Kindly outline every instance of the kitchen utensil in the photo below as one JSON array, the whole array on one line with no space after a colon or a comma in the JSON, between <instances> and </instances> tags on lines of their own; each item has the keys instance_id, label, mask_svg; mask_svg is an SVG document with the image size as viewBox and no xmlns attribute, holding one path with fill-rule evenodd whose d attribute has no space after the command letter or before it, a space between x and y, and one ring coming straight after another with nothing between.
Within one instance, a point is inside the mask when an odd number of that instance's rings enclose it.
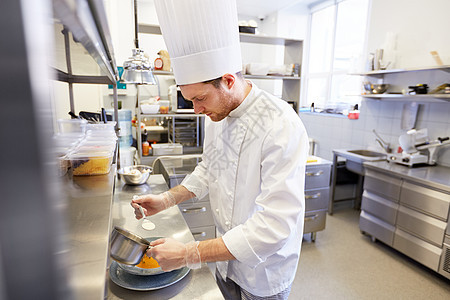
<instances>
[{"instance_id":1,"label":"kitchen utensil","mask_svg":"<svg viewBox=\"0 0 450 300\"><path fill-rule=\"evenodd\" d=\"M142 225L141 223L142 228L143 228L147 230L152 230L156 227L154 223L149 220L145 214L143 209L142 206L139 206L139 209L143 217L142 220ZM133 198L135 197L137 196L133 196Z\"/></svg>"},{"instance_id":2,"label":"kitchen utensil","mask_svg":"<svg viewBox=\"0 0 450 300\"><path fill-rule=\"evenodd\" d=\"M371 94L381 94L385 92L389 88L389 84L373 84L369 82L364 82L363 85L364 89Z\"/></svg>"},{"instance_id":3,"label":"kitchen utensil","mask_svg":"<svg viewBox=\"0 0 450 300\"><path fill-rule=\"evenodd\" d=\"M80 111L79 114L80 117L89 121L93 121L91 122L96 123L100 122L101 116L101 114L97 113L84 111ZM108 121L112 121L112 115L108 114L107 113L106 118Z\"/></svg>"},{"instance_id":4,"label":"kitchen utensil","mask_svg":"<svg viewBox=\"0 0 450 300\"><path fill-rule=\"evenodd\" d=\"M427 94L428 90L428 85L426 84L418 84L415 86L411 86L407 87L412 90L409 91L409 94Z\"/></svg>"},{"instance_id":5,"label":"kitchen utensil","mask_svg":"<svg viewBox=\"0 0 450 300\"><path fill-rule=\"evenodd\" d=\"M146 276L151 275L156 275L160 274L164 272L161 267L155 268L143 268L136 266L124 264L118 262L119 267L121 268L127 272L134 275ZM146 238L147 241L151 242L158 239L163 238L161 237L149 237L151 238Z\"/></svg>"},{"instance_id":6,"label":"kitchen utensil","mask_svg":"<svg viewBox=\"0 0 450 300\"><path fill-rule=\"evenodd\" d=\"M109 274L112 281L119 286L127 289L141 291L147 291L160 289L175 284L181 280L189 273L190 269L186 267L176 270L169 272L165 272L161 274L152 276L138 276L131 274L120 268L117 262L113 261L111 264L109 271Z\"/></svg>"},{"instance_id":7,"label":"kitchen utensil","mask_svg":"<svg viewBox=\"0 0 450 300\"><path fill-rule=\"evenodd\" d=\"M130 166L124 167L118 170L118 173L124 182L129 185L140 185L146 183L149 177L153 170L153 168L148 166L142 165L137 165L133 166Z\"/></svg>"},{"instance_id":8,"label":"kitchen utensil","mask_svg":"<svg viewBox=\"0 0 450 300\"><path fill-rule=\"evenodd\" d=\"M388 88L389 88L389 84L373 84L371 85L372 93L375 94L381 94L385 93Z\"/></svg>"},{"instance_id":9,"label":"kitchen utensil","mask_svg":"<svg viewBox=\"0 0 450 300\"><path fill-rule=\"evenodd\" d=\"M107 117L105 108L101 108L101 115L103 123L107 123Z\"/></svg>"},{"instance_id":10,"label":"kitchen utensil","mask_svg":"<svg viewBox=\"0 0 450 300\"><path fill-rule=\"evenodd\" d=\"M143 238L122 228L115 226L111 234L110 247L110 256L115 260L121 263L131 265L136 265L141 261L143 256L150 247L151 249L150 242Z\"/></svg>"},{"instance_id":11,"label":"kitchen utensil","mask_svg":"<svg viewBox=\"0 0 450 300\"><path fill-rule=\"evenodd\" d=\"M383 60L383 56L384 50L382 49L376 49L375 53L374 62L374 70L379 70L381 66Z\"/></svg>"}]
</instances>

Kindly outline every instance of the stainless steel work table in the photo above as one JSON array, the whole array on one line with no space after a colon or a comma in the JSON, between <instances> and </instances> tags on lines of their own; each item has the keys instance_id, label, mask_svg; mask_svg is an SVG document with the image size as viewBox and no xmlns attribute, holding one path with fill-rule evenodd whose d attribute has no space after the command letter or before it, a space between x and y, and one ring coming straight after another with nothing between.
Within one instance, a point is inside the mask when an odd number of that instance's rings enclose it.
<instances>
[{"instance_id":1,"label":"stainless steel work table","mask_svg":"<svg viewBox=\"0 0 450 300\"><path fill-rule=\"evenodd\" d=\"M389 174L390 175L404 178L419 184L425 185L450 193L450 168L442 166L431 166L415 167L411 168L391 162L382 161L380 162L364 162L364 166L369 169L372 169Z\"/></svg>"},{"instance_id":2,"label":"stainless steel work table","mask_svg":"<svg viewBox=\"0 0 450 300\"><path fill-rule=\"evenodd\" d=\"M67 227L67 236L65 236L68 247L68 254L61 254L65 257L64 267L68 266L68 277L70 287L74 294L74 299L103 299L105 295L105 271L108 265L109 249L109 239L111 224L111 211L116 167L114 163L109 174L93 176L73 176L69 174L62 178L63 189L67 194L68 200L66 221Z\"/></svg>"},{"instance_id":3,"label":"stainless steel work table","mask_svg":"<svg viewBox=\"0 0 450 300\"><path fill-rule=\"evenodd\" d=\"M156 194L166 191L168 187L162 175L151 175L147 183L143 185L135 186L124 185L120 179L116 181L115 195L112 207L112 225L121 227L136 233L143 237L171 237L179 241L186 243L194 240L194 239L177 206L171 208L148 218L157 226L154 230L148 231L141 227L141 220L137 220L134 215L134 211L130 204L131 199L133 195L152 193ZM110 280L108 282L107 299L218 299L224 299L216 283L214 277L205 263L201 269L191 270L187 276L178 282L168 287L162 289L151 291L137 291L125 289L117 285Z\"/></svg>"}]
</instances>

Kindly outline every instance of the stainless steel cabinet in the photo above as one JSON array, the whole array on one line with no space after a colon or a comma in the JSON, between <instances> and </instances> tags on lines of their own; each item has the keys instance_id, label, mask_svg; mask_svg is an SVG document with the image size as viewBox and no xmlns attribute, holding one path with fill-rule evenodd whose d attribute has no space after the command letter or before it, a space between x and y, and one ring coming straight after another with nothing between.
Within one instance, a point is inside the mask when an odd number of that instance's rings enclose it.
<instances>
[{"instance_id":1,"label":"stainless steel cabinet","mask_svg":"<svg viewBox=\"0 0 450 300\"><path fill-rule=\"evenodd\" d=\"M317 158L317 162L306 164L305 181L305 207L304 230L304 234L311 233L311 240L315 241L317 231L325 230L326 220L326 215L329 203L330 181L331 169L332 162L319 158Z\"/></svg>"},{"instance_id":2,"label":"stainless steel cabinet","mask_svg":"<svg viewBox=\"0 0 450 300\"><path fill-rule=\"evenodd\" d=\"M214 221L208 196L200 200L202 201L195 202L188 200L178 205L181 212L189 228L195 239L198 241L215 238L215 228Z\"/></svg>"},{"instance_id":3,"label":"stainless steel cabinet","mask_svg":"<svg viewBox=\"0 0 450 300\"><path fill-rule=\"evenodd\" d=\"M400 174L391 174L370 169L366 174L359 227L361 231L371 236L374 241L378 239L383 242L435 271L439 272L450 279L450 252L447 259L445 240L450 240L446 234L449 229L450 192L440 190L422 183L419 179L415 181L408 177Z\"/></svg>"},{"instance_id":4,"label":"stainless steel cabinet","mask_svg":"<svg viewBox=\"0 0 450 300\"><path fill-rule=\"evenodd\" d=\"M215 238L216 236L214 220L210 205L209 196L195 201L192 199L185 201L178 206L194 238L198 241ZM194 158L187 156L186 158L180 157L171 158L167 157L160 160L160 170L169 187L172 188L180 184L186 176L192 172L200 161L200 158Z\"/></svg>"}]
</instances>

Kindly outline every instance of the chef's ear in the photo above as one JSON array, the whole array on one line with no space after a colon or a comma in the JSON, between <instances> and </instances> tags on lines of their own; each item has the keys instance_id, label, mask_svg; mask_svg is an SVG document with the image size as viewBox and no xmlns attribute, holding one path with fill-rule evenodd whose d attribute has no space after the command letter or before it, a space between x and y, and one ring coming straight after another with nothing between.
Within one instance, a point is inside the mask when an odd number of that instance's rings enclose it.
<instances>
[{"instance_id":1,"label":"chef's ear","mask_svg":"<svg viewBox=\"0 0 450 300\"><path fill-rule=\"evenodd\" d=\"M231 74L227 73L222 76L222 84L223 84L229 89L231 89L234 85L236 81L236 75Z\"/></svg>"}]
</instances>

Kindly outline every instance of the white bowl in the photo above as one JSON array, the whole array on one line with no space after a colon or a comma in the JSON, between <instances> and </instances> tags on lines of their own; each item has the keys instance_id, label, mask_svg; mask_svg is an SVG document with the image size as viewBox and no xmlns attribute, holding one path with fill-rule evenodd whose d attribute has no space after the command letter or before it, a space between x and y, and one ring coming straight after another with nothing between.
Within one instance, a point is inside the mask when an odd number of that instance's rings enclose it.
<instances>
[{"instance_id":1,"label":"white bowl","mask_svg":"<svg viewBox=\"0 0 450 300\"><path fill-rule=\"evenodd\" d=\"M159 112L160 106L159 104L143 104L139 105L141 106L142 113L147 114L155 114Z\"/></svg>"}]
</instances>

